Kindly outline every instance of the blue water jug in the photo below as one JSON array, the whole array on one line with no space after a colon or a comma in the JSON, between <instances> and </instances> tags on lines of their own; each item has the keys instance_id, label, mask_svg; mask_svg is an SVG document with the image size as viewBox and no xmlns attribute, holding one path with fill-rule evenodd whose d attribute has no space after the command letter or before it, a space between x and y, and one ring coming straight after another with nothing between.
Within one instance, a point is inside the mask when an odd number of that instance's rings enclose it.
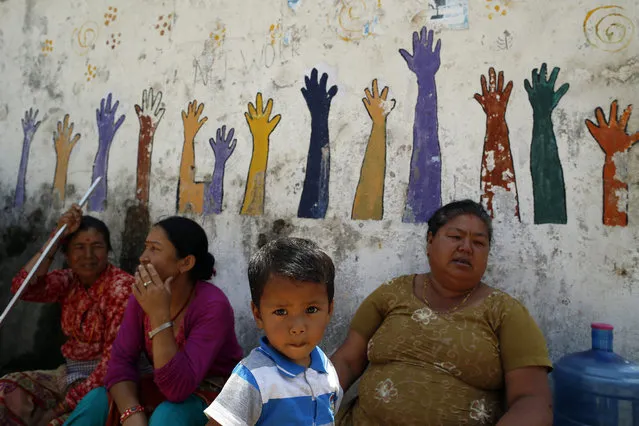
<instances>
[{"instance_id":1,"label":"blue water jug","mask_svg":"<svg viewBox=\"0 0 639 426\"><path fill-rule=\"evenodd\" d=\"M554 382L554 426L639 426L639 365L626 360L613 352L613 328L610 324L593 323L591 327L592 339L592 349L588 351L567 355L560 359L554 366L553 376Z\"/></svg>"}]
</instances>

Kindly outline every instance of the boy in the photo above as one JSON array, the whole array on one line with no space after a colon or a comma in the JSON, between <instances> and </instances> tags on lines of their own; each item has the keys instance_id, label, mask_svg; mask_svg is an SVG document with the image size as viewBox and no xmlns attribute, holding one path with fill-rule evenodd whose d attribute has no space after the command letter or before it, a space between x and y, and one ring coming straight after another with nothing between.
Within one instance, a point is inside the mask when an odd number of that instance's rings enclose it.
<instances>
[{"instance_id":1,"label":"boy","mask_svg":"<svg viewBox=\"0 0 639 426\"><path fill-rule=\"evenodd\" d=\"M251 257L248 269L252 312L257 325L265 334L260 345L238 364L218 397L204 412L210 419L208 425L236 426L303 425L333 425L342 394L336 371L326 355L317 345L322 338L333 311L334 281L335 270L331 258L310 240L297 238L282 238L268 243Z\"/></svg>"}]
</instances>

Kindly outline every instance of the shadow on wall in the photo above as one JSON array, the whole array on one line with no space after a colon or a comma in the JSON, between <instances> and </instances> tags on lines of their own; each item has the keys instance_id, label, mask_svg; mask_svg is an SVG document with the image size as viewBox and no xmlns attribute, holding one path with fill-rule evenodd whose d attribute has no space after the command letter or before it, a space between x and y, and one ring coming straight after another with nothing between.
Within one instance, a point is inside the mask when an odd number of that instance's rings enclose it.
<instances>
[{"instance_id":1,"label":"shadow on wall","mask_svg":"<svg viewBox=\"0 0 639 426\"><path fill-rule=\"evenodd\" d=\"M65 339L60 326L60 309L58 304L42 304L18 302L0 329L0 376L12 371L57 368L64 360L59 350ZM52 228L54 219L58 214L57 210L49 212L48 218L40 207L52 205L50 197L51 188L41 188L40 194L27 200L23 209L13 209L11 201L13 197L12 191L0 188L0 193L8 195L4 201L4 207L0 214L0 310L4 310L12 296L10 290L12 278L29 259L35 253L39 250Z\"/></svg>"}]
</instances>

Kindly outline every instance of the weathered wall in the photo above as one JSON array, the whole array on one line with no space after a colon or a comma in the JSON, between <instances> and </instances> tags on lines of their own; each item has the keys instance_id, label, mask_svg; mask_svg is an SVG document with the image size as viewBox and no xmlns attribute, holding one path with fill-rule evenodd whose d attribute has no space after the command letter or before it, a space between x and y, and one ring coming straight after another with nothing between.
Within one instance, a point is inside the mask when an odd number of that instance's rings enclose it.
<instances>
[{"instance_id":1,"label":"weathered wall","mask_svg":"<svg viewBox=\"0 0 639 426\"><path fill-rule=\"evenodd\" d=\"M264 241L279 234L312 237L330 252L337 266L336 312L324 346L331 351L344 337L349 319L362 299L379 284L396 275L425 270L424 220L439 202L468 197L486 202L496 215L496 234L486 281L524 300L546 334L553 359L588 345L588 323L607 320L616 326L616 349L626 357L639 358L638 314L639 150L628 149L639 126L636 114L625 125L621 112L639 97L638 2L565 1L470 0L467 23L462 18L449 29L439 24L434 40L441 40L441 50L422 41L413 52L412 32L442 21L432 16L456 11L452 4L432 12L426 0L245 1L89 2L61 0L0 0L0 257L0 304L8 302L10 278L46 238L57 216L85 192L96 174L107 178L87 207L113 229L115 264L133 265L148 223L180 211L201 223L211 237L211 250L218 260L216 283L224 289L236 310L238 336L246 350L255 345L257 334L249 313L249 294L245 271L250 254ZM0 366L55 364L52 335L55 313L21 302L0 331ZM504 72L503 92L482 94L480 79L492 67ZM607 121L612 100L618 100L621 123L613 122L609 131L597 130L595 108L602 107ZM373 79L390 88L385 100L364 99ZM254 108L258 92L274 103L265 120ZM328 73L328 86L313 81L312 68ZM554 89L545 82L556 66ZM202 112L188 106L194 100L205 106ZM216 144L216 129L227 126ZM45 353L48 361L28 357ZM232 127L235 135L223 141Z\"/></svg>"}]
</instances>

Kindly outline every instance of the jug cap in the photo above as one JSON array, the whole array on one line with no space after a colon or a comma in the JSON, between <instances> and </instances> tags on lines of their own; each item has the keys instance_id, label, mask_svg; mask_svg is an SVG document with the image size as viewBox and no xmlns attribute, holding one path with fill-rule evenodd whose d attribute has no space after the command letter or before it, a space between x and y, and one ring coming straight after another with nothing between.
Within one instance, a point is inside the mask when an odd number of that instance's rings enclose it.
<instances>
[{"instance_id":1,"label":"jug cap","mask_svg":"<svg viewBox=\"0 0 639 426\"><path fill-rule=\"evenodd\" d=\"M614 328L611 324L603 323L592 323L591 326L591 328L595 329L606 330L613 330Z\"/></svg>"}]
</instances>

